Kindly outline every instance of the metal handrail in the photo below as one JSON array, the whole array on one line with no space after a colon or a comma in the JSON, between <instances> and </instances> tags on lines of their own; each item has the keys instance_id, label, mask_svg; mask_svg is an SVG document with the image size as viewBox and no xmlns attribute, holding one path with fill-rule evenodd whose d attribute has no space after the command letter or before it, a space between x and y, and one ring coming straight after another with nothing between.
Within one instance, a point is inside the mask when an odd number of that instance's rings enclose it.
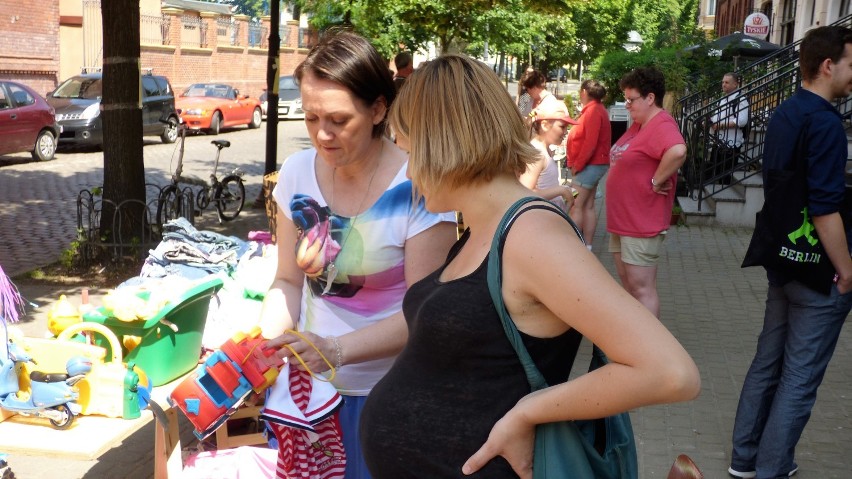
<instances>
[{"instance_id":1,"label":"metal handrail","mask_svg":"<svg viewBox=\"0 0 852 479\"><path fill-rule=\"evenodd\" d=\"M700 212L704 200L732 187L759 173L763 152L765 128L774 109L793 94L801 83L798 53L801 39L755 62L736 70L741 77L740 95L748 100L750 109L749 122L743 144L740 148L737 162L719 166L712 164L713 154L721 145L710 126L709 118L721 111L720 100L724 95L717 86L682 97L676 105L675 116L687 145L687 158L682 168L683 187L680 192L697 201ZM836 101L836 108L847 117L852 114L852 97ZM852 26L852 15L847 15L831 25Z\"/></svg>"}]
</instances>

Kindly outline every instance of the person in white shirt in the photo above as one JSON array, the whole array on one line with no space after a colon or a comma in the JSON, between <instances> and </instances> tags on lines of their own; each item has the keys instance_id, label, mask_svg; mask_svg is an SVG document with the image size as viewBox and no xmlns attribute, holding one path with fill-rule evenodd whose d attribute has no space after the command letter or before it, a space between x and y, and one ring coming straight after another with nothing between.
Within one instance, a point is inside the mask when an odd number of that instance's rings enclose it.
<instances>
[{"instance_id":1,"label":"person in white shirt","mask_svg":"<svg viewBox=\"0 0 852 479\"><path fill-rule=\"evenodd\" d=\"M712 177L722 175L717 181L723 184L730 184L732 171L737 162L744 140L743 128L749 123L749 103L739 90L740 84L740 76L732 71L723 75L722 88L725 95L719 101L719 106L711 116L709 128L716 138L711 147L710 165Z\"/></svg>"}]
</instances>

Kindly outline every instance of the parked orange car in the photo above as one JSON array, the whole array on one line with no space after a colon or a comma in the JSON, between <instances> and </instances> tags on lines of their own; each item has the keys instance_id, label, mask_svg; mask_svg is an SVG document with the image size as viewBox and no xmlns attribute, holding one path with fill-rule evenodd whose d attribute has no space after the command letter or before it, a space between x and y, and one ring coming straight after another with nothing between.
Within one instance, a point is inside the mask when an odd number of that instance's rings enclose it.
<instances>
[{"instance_id":1,"label":"parked orange car","mask_svg":"<svg viewBox=\"0 0 852 479\"><path fill-rule=\"evenodd\" d=\"M260 101L241 94L230 85L217 83L198 83L189 86L176 100L176 106L183 121L190 130L201 130L213 135L219 134L220 128L246 125L250 128L257 128L261 125L262 117Z\"/></svg>"}]
</instances>

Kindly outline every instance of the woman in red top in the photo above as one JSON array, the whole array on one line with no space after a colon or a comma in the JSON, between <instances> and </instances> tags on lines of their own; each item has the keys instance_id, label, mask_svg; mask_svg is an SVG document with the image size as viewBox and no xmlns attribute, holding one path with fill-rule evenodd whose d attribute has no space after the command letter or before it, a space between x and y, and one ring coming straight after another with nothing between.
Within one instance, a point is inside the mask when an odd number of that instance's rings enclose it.
<instances>
[{"instance_id":1,"label":"woman in red top","mask_svg":"<svg viewBox=\"0 0 852 479\"><path fill-rule=\"evenodd\" d=\"M606 109L600 102L607 92L604 86L595 80L585 80L581 85L579 96L582 107L577 125L570 130L567 141L567 163L572 175L572 185L579 193L569 214L582 231L587 243L587 247L591 250L597 222L595 207L595 194L598 183L607 171L609 166L609 151L611 144L611 126Z\"/></svg>"}]
</instances>

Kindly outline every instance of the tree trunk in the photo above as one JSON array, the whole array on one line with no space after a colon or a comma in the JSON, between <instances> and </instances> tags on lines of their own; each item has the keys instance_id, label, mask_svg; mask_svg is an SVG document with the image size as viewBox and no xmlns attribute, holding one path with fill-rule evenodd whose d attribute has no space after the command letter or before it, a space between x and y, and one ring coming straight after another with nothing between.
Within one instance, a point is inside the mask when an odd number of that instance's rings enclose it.
<instances>
[{"instance_id":1,"label":"tree trunk","mask_svg":"<svg viewBox=\"0 0 852 479\"><path fill-rule=\"evenodd\" d=\"M145 184L143 155L140 62L140 0L106 0L101 2L103 31L103 88L102 111L104 163L103 180L103 198L100 226L101 237L106 238L106 242L128 244L140 241L145 227Z\"/></svg>"}]
</instances>

